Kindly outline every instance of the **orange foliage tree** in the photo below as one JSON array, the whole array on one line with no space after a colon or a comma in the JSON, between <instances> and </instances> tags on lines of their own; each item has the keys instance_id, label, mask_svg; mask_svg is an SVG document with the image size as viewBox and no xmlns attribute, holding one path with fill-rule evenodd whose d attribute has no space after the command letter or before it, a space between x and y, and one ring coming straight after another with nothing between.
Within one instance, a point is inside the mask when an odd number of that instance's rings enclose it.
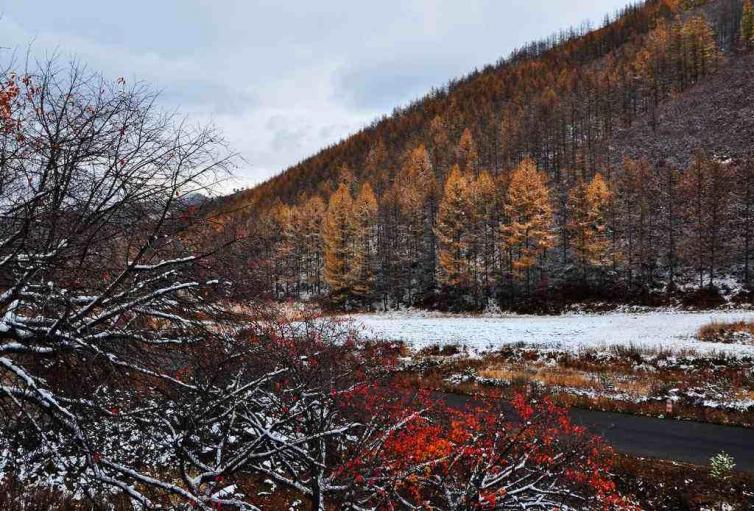
<instances>
[{"instance_id":1,"label":"orange foliage tree","mask_svg":"<svg viewBox=\"0 0 754 511\"><path fill-rule=\"evenodd\" d=\"M505 202L505 222L501 228L502 241L509 258L511 271L518 275L524 275L528 292L530 286L531 270L536 264L538 259L553 244L553 214L549 190L547 186L545 175L537 169L535 162L527 158L512 172Z\"/></svg>"}]
</instances>

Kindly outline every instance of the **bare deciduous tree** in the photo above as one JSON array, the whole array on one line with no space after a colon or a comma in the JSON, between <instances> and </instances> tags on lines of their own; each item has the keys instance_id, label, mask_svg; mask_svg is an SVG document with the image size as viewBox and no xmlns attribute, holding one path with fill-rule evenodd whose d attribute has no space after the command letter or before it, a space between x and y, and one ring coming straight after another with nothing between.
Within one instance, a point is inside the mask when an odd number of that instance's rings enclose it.
<instances>
[{"instance_id":1,"label":"bare deciduous tree","mask_svg":"<svg viewBox=\"0 0 754 511\"><path fill-rule=\"evenodd\" d=\"M65 437L90 478L120 489L144 504L148 499L131 483L162 485L118 461L118 454L109 459L97 450L102 427L96 417L117 415L103 405L115 387L107 384L119 377L151 387L162 384L193 389L175 374L182 356L176 348L208 339L216 328L208 322L214 314L202 293L213 282L198 281L197 265L201 258L186 231L186 205L182 197L209 189L232 164L232 157L214 129L190 126L186 121L156 110L156 94L143 84L128 86L122 78L112 83L76 65L62 66L54 60L19 75L7 72L0 90L0 398L5 431L13 436L32 424L38 443Z\"/></svg>"}]
</instances>

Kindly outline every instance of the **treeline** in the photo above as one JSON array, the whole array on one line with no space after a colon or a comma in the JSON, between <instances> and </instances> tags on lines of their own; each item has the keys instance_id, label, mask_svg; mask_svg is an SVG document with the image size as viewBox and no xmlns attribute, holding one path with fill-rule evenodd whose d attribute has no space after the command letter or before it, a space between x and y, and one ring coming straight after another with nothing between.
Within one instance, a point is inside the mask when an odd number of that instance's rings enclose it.
<instances>
[{"instance_id":1,"label":"treeline","mask_svg":"<svg viewBox=\"0 0 754 511\"><path fill-rule=\"evenodd\" d=\"M613 22L579 37L566 37L558 44L533 45L510 60L454 83L310 159L225 206L244 208L244 200L252 206L243 230L254 239L254 248L242 258L250 280L276 298L325 298L336 306L411 305L445 308L482 308L492 301L505 305L548 306L593 297L652 301L671 294L693 274L696 288L712 289L720 272L733 273L749 286L749 159L745 154L730 162L699 152L686 169L665 162L619 159L611 144L615 130L642 117L657 127L659 105L725 65L726 53L749 51L754 40L754 17L750 0L679 1L659 0L628 8Z\"/></svg>"},{"instance_id":2,"label":"treeline","mask_svg":"<svg viewBox=\"0 0 754 511\"><path fill-rule=\"evenodd\" d=\"M657 125L657 106L664 100L684 90L721 66L722 51L739 51L752 36L742 33L745 3L740 0L651 0L628 8L600 28L579 36L577 31L525 47L506 60L448 84L339 143L324 150L256 188L235 195L222 204L222 209L233 211L270 207L278 199L289 204L299 201L302 194L328 196L337 189L338 168L348 166L358 178L369 181L377 194L385 192L397 175L405 154L422 143L428 149L436 176L444 180L454 161L453 146L467 128L477 143L477 166L497 173L511 168L528 155L555 180L562 171L583 166L592 173L620 163L621 157L614 157L610 142L617 129L630 126L640 117L649 116Z\"/></svg>"},{"instance_id":3,"label":"treeline","mask_svg":"<svg viewBox=\"0 0 754 511\"><path fill-rule=\"evenodd\" d=\"M494 173L474 167L472 138L462 138L455 163L443 185L435 178L428 150L422 145L407 154L399 182L378 198L368 182L360 183L345 169L339 187L326 201L317 196L295 206L278 205L259 225L254 271L275 298L321 298L338 307L360 307L409 305L457 309L481 309L493 302L509 307L559 305L565 301L592 298L647 301L663 299L684 289L714 291L723 278L733 277L748 287L751 281L752 237L754 230L754 159L721 161L699 152L687 170L628 159L611 174L589 173L584 168L569 172L556 183L528 157L508 172Z\"/></svg>"}]
</instances>

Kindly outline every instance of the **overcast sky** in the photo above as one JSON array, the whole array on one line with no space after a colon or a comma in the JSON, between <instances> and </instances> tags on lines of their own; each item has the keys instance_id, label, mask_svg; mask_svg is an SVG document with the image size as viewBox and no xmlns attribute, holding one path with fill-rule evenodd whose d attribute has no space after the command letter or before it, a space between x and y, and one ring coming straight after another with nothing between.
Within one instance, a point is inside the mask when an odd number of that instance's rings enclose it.
<instances>
[{"instance_id":1,"label":"overcast sky","mask_svg":"<svg viewBox=\"0 0 754 511\"><path fill-rule=\"evenodd\" d=\"M0 45L23 55L29 45L36 56L56 52L65 57L73 56L106 76L149 81L161 90L165 108L176 108L199 120L216 123L245 161L227 188L248 186L267 178L364 126L374 119L448 81L497 60L522 44L585 21L598 25L606 15L627 4L628 0L137 0L0 0Z\"/></svg>"}]
</instances>

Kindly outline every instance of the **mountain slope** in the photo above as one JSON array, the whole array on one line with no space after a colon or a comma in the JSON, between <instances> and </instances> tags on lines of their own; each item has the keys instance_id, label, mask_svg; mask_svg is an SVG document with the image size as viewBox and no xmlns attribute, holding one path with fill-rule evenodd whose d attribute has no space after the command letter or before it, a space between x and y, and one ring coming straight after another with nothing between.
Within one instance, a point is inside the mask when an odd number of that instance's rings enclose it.
<instances>
[{"instance_id":1,"label":"mountain slope","mask_svg":"<svg viewBox=\"0 0 754 511\"><path fill-rule=\"evenodd\" d=\"M253 189L241 192L227 199L222 206L228 210L274 203L278 199L291 204L302 194L320 193L328 196L334 190L341 168L345 166L359 179L368 179L379 193L393 179L408 151L422 142L431 150L436 174L444 177L454 159L455 146L465 128L471 131L478 153L478 166L495 172L511 167L525 155L530 155L551 175L558 175L563 169L586 165L592 171L627 154L640 155L638 151L628 148L621 150L621 137L629 136L639 144L644 137L654 141L654 135L646 133L647 117L659 104L680 94L705 76L678 76L677 69L659 69L660 90L650 90L656 65L651 59L653 28L697 14L705 15L715 31L718 46L727 51L735 39L740 13L740 0L687 1L671 0L650 0L640 5L626 8L616 19L600 29L580 35L574 33L530 45L515 53L508 59L458 80L335 145L328 148ZM670 38L677 34L669 29ZM685 118L691 122L692 112Z\"/></svg>"},{"instance_id":2,"label":"mountain slope","mask_svg":"<svg viewBox=\"0 0 754 511\"><path fill-rule=\"evenodd\" d=\"M550 309L585 299L663 303L679 298L704 303L742 294L754 281L754 161L748 148L754 134L754 54L754 9L748 0L650 0L629 9L597 31L564 36L526 47L507 60L461 79L304 161L258 187L212 204L223 224L251 236L256 243L241 256L242 268L275 298L323 299L339 307L414 305L436 308L479 309L495 303L509 308Z\"/></svg>"},{"instance_id":3,"label":"mountain slope","mask_svg":"<svg viewBox=\"0 0 754 511\"><path fill-rule=\"evenodd\" d=\"M631 127L617 129L611 144L611 150L617 162L624 156L635 158L646 158L653 162L664 160L679 167L687 167L695 150L700 148L721 158L746 156L752 152L754 135L754 54L731 56L726 64L715 74L675 98L665 102L659 108L657 129L652 129L649 118L641 118Z\"/></svg>"}]
</instances>

